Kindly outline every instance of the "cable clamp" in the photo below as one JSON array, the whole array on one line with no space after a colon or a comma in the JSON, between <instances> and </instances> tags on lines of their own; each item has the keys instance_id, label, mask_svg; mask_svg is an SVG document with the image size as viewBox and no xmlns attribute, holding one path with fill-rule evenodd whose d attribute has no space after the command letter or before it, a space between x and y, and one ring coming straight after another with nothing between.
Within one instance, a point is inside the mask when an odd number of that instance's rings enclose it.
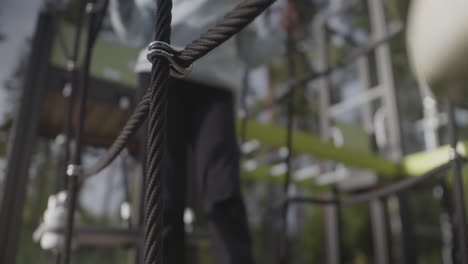
<instances>
[{"instance_id":1,"label":"cable clamp","mask_svg":"<svg viewBox=\"0 0 468 264\"><path fill-rule=\"evenodd\" d=\"M68 164L66 172L67 176L82 176L84 171L82 166L74 164Z\"/></svg>"},{"instance_id":2,"label":"cable clamp","mask_svg":"<svg viewBox=\"0 0 468 264\"><path fill-rule=\"evenodd\" d=\"M153 41L148 45L148 49L147 58L150 62L154 64L159 56L160 57L165 58L169 62L170 66L170 74L174 77L179 78L183 78L187 76L192 70L192 65L185 68L178 64L175 59L176 55L180 53L183 49L178 49L172 46L167 43L160 41Z\"/></svg>"}]
</instances>

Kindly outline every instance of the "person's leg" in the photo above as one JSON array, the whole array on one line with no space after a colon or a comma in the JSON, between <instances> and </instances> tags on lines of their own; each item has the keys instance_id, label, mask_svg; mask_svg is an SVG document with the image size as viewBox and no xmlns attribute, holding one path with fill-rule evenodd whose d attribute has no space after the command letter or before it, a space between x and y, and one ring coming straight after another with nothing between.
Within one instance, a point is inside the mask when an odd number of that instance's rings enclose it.
<instances>
[{"instance_id":1,"label":"person's leg","mask_svg":"<svg viewBox=\"0 0 468 264\"><path fill-rule=\"evenodd\" d=\"M164 227L163 232L163 257L164 263L170 263L185 264L185 233L183 219L183 214L185 206L186 177L187 171L186 160L187 148L186 133L185 106L183 102L183 87L171 85L172 80L170 80L167 96L167 107L166 130L164 141L165 145L163 164L163 223ZM150 78L148 74L145 79L149 83Z\"/></svg>"},{"instance_id":2,"label":"person's leg","mask_svg":"<svg viewBox=\"0 0 468 264\"><path fill-rule=\"evenodd\" d=\"M192 101L191 105L192 127L195 127L193 142L196 171L199 184L199 190L203 199L204 209L207 215L213 240L213 247L217 264L252 264L251 240L249 232L244 204L240 190L239 167L239 161L240 155L238 147L234 121L234 105L233 95L227 91L199 85L192 84Z\"/></svg>"}]
</instances>

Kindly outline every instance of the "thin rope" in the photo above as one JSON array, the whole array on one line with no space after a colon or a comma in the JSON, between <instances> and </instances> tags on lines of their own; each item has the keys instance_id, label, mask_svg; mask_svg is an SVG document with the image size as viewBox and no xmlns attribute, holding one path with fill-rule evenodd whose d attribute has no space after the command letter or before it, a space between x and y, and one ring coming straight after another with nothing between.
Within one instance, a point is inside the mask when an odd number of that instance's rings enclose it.
<instances>
[{"instance_id":1,"label":"thin rope","mask_svg":"<svg viewBox=\"0 0 468 264\"><path fill-rule=\"evenodd\" d=\"M429 180L447 170L451 167L451 162L448 162L437 167L425 173L418 176L405 179L399 181L381 188L380 188L341 199L323 199L311 197L291 197L286 200L285 203L309 203L322 205L327 204L331 204L350 205L365 202L390 196L391 195L403 192L415 187L416 186Z\"/></svg>"},{"instance_id":2,"label":"thin rope","mask_svg":"<svg viewBox=\"0 0 468 264\"><path fill-rule=\"evenodd\" d=\"M87 94L89 86L91 58L94 45L103 20L100 16L104 16L105 11L99 10L96 12L95 10L91 10L89 15L88 30L84 61L83 64L79 94L79 111L78 116L79 120L76 133L76 145L73 158L73 165L79 167L82 163L82 156L84 144L84 128L86 117ZM68 203L67 210L67 220L65 234L65 240L64 263L69 264L71 260L71 252L74 224L74 214L76 209L78 192L79 187L78 182L78 175L74 174L69 176L68 185L68 192L67 199ZM107 9L108 0L103 0L103 4L100 8Z\"/></svg>"},{"instance_id":3,"label":"thin rope","mask_svg":"<svg viewBox=\"0 0 468 264\"><path fill-rule=\"evenodd\" d=\"M77 61L79 54L82 32L85 9L85 4L86 0L80 0L79 7L77 22L75 29L72 51L68 62L68 66L70 85L71 90L67 101L67 105L65 111L64 134L65 134L64 151L64 170L66 170L66 165L70 162L71 154L72 123L73 108L75 103L76 93L78 85L78 81L79 69ZM68 177L66 176L64 171L65 176L63 181L65 189L68 185Z\"/></svg>"}]
</instances>

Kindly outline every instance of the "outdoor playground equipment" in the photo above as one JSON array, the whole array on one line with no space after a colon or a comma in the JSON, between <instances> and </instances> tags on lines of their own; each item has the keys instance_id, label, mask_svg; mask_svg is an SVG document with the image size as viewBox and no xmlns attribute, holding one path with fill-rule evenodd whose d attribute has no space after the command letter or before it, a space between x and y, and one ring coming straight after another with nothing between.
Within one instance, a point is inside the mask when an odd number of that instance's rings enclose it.
<instances>
[{"instance_id":1,"label":"outdoor playground equipment","mask_svg":"<svg viewBox=\"0 0 468 264\"><path fill-rule=\"evenodd\" d=\"M451 144L431 151L403 155L400 124L395 93L395 85L388 42L402 31L401 23L387 24L382 0L368 0L371 33L366 43L360 44L352 55L331 66L328 51L329 34L334 32L327 21L360 1L349 1L338 9L327 10L315 18L313 27L318 49L318 68L306 76L296 76L292 70L284 95L276 101L286 101L289 105L287 128L261 123L247 117L239 119L238 127L245 140L258 140L261 144L280 148L286 146L285 169L271 177L272 165L259 163L243 172L246 179L270 182L284 182L284 217L291 203L307 203L325 205L325 228L327 263L332 264L340 263L339 207L368 201L371 208L375 257L375 263L382 264L389 263L388 240L384 207L381 198L397 195L441 174L454 166L455 211L458 248L466 248L465 216L460 164L465 160L467 143L458 141L453 104L449 106L448 117L451 134ZM0 233L7 234L0 239L0 263L14 263L20 216L26 188L27 170L31 155L31 147L37 126L42 137L54 137L61 132L61 122L66 124L65 135L70 142L72 126L76 129L77 147L73 156L68 149L68 220L64 228L67 234L63 252L64 263L68 264L71 256L71 242L74 237L78 244L94 243L104 245L138 244L141 232L145 229L145 243L150 246L145 250L145 264L160 263L159 241L160 223L145 218L146 228L140 225L133 229L109 229L78 226L74 229L73 216L79 184L109 164L127 144L146 116L150 115L150 127L154 133L160 133L161 127L156 127L164 116L158 106L164 98L154 98L156 89L167 89L156 82L135 109L118 140L114 143L109 139L116 137L116 129L122 122L127 110L116 106L124 98L133 99L131 73L122 66L137 54L135 50L109 43L97 37L107 2L103 0L88 8L89 23L85 48L81 47L81 22L77 25L75 35L70 26L57 24L55 15L47 8L40 14L30 65L37 65L29 74L16 124L9 164L0 220ZM183 69L240 30L271 4L272 0L246 0L213 30L188 46L180 53L164 50L173 56ZM448 79L458 95L462 88L464 74L439 77L438 73L452 72L454 65L463 66L446 62L447 68L437 68L437 62L444 59L442 49L419 51L410 39L410 47L413 51L414 64L420 78L439 91L445 90ZM312 81L316 81L320 100L320 136L292 129L294 107L290 97ZM330 97L331 84L328 76L340 68L356 64L362 86L360 94L333 104ZM318 168L318 172L297 176L290 163L292 156L298 153L309 154L317 158L337 162L346 166L341 168L345 175L340 179L337 167ZM334 120L339 114L356 108L360 109L363 127L377 134L379 125L386 141L377 147L386 157L377 154L366 131L362 129L351 133L352 141L348 140L348 131L356 129ZM85 144L110 148L109 152L94 167L86 168L81 167L81 151ZM288 190L293 183L314 190L327 190L327 197L293 197ZM103 109L113 113L109 131L96 130L91 122L100 122L96 117ZM410 36L418 36L417 26L428 19L415 17L421 5L414 4L409 27ZM166 16L170 9L167 5L158 15L158 37L166 37L162 29L168 30ZM63 84L50 76L62 76L71 75L68 82L72 93L69 98L61 98L60 94ZM369 58L370 52L375 54L378 84L371 88ZM155 70L160 80L168 77L169 62L161 58ZM439 45L455 47L464 30L460 29ZM404 263L414 263L410 248L411 241L402 241ZM146 200L152 212L158 214L159 197L149 192ZM63 46L59 40L65 35L65 39L73 39L73 53L61 53ZM117 78L111 74L102 74L107 66L99 63L106 62L114 67L120 67L121 77ZM78 98L80 102L77 126L72 124L73 103ZM58 102L67 111L58 113L52 108L53 104L41 103L41 100ZM371 178L363 184L349 187L364 173ZM460 263L468 263L467 253L463 250L456 250ZM282 260L285 264L288 259L287 237L281 241L284 250ZM82 48L86 59L78 66L76 53ZM405 210L400 210L403 231L410 231L405 220ZM157 169L160 156L153 155L156 160L149 160L150 168ZM155 184L159 184L159 173L147 175ZM359 148L351 143L356 137L363 137ZM325 179L326 184L313 184L312 179L317 178ZM153 152L159 152L161 142L153 142ZM379 101L383 110L378 112L371 105ZM357 194L344 192L345 188L362 191ZM80 13L84 17L85 1L81 1ZM86 96L87 86L102 87L91 91ZM120 56L106 56L110 51L118 52ZM91 66L92 50L97 63ZM87 97L93 107L85 109ZM398 201L404 204L405 196L398 196ZM165 6L170 1L159 1L160 6ZM337 193L335 187L341 185L342 189ZM381 177L387 181L384 186L380 181ZM426 54L436 54L424 60ZM84 85L79 88L77 79ZM160 138L151 134L150 139ZM443 97L444 92L435 92ZM290 60L291 68L295 60ZM460 49L461 55L466 49ZM49 83L49 90L44 90Z\"/></svg>"}]
</instances>

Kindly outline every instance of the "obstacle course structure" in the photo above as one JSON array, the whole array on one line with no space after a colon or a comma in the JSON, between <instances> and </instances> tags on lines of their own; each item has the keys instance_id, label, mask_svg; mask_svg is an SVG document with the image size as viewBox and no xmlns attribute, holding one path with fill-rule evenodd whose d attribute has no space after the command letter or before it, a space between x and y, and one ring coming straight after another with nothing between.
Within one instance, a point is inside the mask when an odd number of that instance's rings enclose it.
<instances>
[{"instance_id":1,"label":"obstacle course structure","mask_svg":"<svg viewBox=\"0 0 468 264\"><path fill-rule=\"evenodd\" d=\"M370 45L363 45L363 51L350 63L356 63L362 90L358 95L333 104L330 97L331 83L330 75L338 68L331 65L328 51L330 30L328 21L354 5L352 4L324 12L316 18L313 27L319 56L317 70L310 77L293 79L287 87L292 90L303 84L313 81L317 82L320 106L320 136L276 125L260 123L254 119L239 120L238 129L242 121L246 125L245 140L258 140L262 146L281 148L290 143L287 149L289 159L296 154L307 154L321 160L327 160L332 162L322 162L317 171L305 177L297 177L290 170L271 176L271 164L261 164L243 172L245 179L264 182L283 183L290 177L291 183L309 190L313 193L322 192L326 193L325 197L290 197L286 187L285 203L312 203L325 204L325 228L327 264L341 263L339 211L341 206L362 202L370 202L375 248L375 263L390 263L388 219L383 198L395 196L400 206L399 212L392 212L403 227L403 232L411 232L411 224L405 211L405 197L397 195L450 168L453 164L454 188L457 199L455 213L458 220L459 230L456 253L463 264L467 261L462 249L466 242L461 164L465 159L467 142L459 142L453 105L449 106L448 117L452 140L450 146L443 146L432 151L404 155L401 140L401 131L388 38L401 31L398 24L394 27L388 25L385 15L383 1L369 0L367 4L371 23ZM62 94L70 72L67 68L68 58L60 49L60 38L72 40L72 27L65 24L59 25L47 9L40 14L30 65L40 65L41 71L30 70L24 89L22 105L16 121L14 137L10 150L10 158L2 202L2 215L0 225L6 235L0 239L0 262L13 263L23 201L25 195L28 163L31 158L31 148L37 135L52 138L62 133L62 125L67 119L65 112L57 109L66 109L67 100ZM94 45L94 62L90 69L91 77L89 99L83 130L83 144L100 147L109 147L123 123L129 115L128 108L122 106L124 100L131 102L135 95L135 82L129 66L130 61L136 57L136 50L99 38ZM76 227L76 238L84 244L109 245L131 245L138 248L142 227L137 225L136 229L107 229L91 227ZM348 132L354 129L344 123L340 124L337 116L354 108L359 109L363 128L358 132ZM362 169L371 172L372 184L339 189L344 180L336 177L344 171L349 179L365 173ZM410 250L412 241L403 236L402 251L403 263L411 263L414 259ZM375 57L378 85L371 87L369 59L372 52ZM352 140L361 135L368 147L360 149L344 138L350 135ZM333 178L320 186L311 179L322 178L329 174ZM374 136L388 139L384 145L373 146ZM134 142L131 148L133 153L137 153L138 144ZM77 126L78 117L72 117L71 125ZM384 113L375 107L375 101L379 101ZM379 123L383 129L378 130Z\"/></svg>"}]
</instances>

